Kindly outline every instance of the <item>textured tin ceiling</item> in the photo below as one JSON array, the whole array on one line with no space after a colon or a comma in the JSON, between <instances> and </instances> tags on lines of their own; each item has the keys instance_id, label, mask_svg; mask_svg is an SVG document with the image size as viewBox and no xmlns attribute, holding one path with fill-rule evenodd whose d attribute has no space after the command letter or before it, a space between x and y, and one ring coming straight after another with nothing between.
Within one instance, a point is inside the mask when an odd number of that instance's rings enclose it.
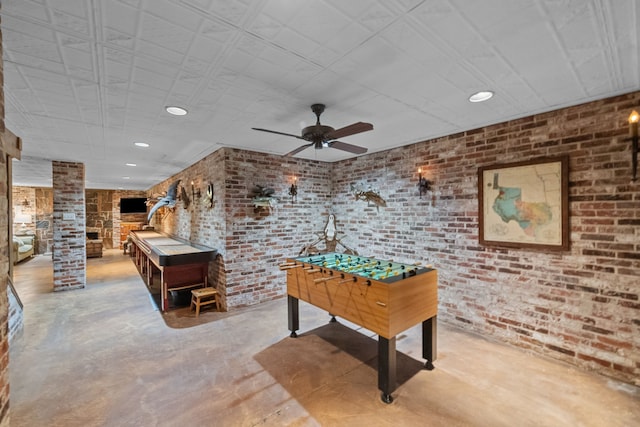
<instances>
[{"instance_id":1,"label":"textured tin ceiling","mask_svg":"<svg viewBox=\"0 0 640 427\"><path fill-rule=\"evenodd\" d=\"M639 89L639 42L640 3L634 0L308 0L3 0L1 11L4 53L6 127L23 139L23 161L13 163L15 185L51 185L51 159L86 163L87 188L122 188L145 189L192 164L224 145L282 155L299 146L302 141L289 137L253 131L251 126L296 134L316 120L309 105L323 102L327 107L321 123L337 128L359 121L374 123L374 130L341 140L369 148L369 153ZM338 149L307 149L296 156L332 162L353 156ZM487 88L497 94L485 103L473 104L466 101L470 94ZM190 113L177 118L164 112L167 105L183 105ZM133 147L135 140L150 143L149 150Z\"/></svg>"}]
</instances>

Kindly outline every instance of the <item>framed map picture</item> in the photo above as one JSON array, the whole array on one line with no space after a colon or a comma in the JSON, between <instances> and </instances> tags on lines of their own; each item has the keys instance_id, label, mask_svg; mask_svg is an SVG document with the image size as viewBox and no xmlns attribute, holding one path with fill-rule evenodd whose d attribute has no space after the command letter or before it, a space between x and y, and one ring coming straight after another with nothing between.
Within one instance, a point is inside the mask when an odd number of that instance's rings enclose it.
<instances>
[{"instance_id":1,"label":"framed map picture","mask_svg":"<svg viewBox=\"0 0 640 427\"><path fill-rule=\"evenodd\" d=\"M568 191L568 155L554 158L542 158L537 160L482 167L478 168L479 234L479 244L521 248L534 248L546 250L569 250Z\"/></svg>"}]
</instances>

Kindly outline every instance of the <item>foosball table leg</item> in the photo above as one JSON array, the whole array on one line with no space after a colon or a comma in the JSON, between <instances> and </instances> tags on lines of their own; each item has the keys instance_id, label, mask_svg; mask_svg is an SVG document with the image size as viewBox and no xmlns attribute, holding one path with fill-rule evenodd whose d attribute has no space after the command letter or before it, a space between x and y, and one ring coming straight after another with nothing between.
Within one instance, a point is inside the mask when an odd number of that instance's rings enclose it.
<instances>
[{"instance_id":1,"label":"foosball table leg","mask_svg":"<svg viewBox=\"0 0 640 427\"><path fill-rule=\"evenodd\" d=\"M432 362L436 360L437 354L437 316L433 316L433 317L422 322L423 357L426 360L425 365L425 369L430 370L436 369Z\"/></svg>"},{"instance_id":2,"label":"foosball table leg","mask_svg":"<svg viewBox=\"0 0 640 427\"><path fill-rule=\"evenodd\" d=\"M298 298L293 297L289 295L287 296L288 308L288 328L291 332L290 337L294 338L298 337L296 332L299 328L299 302Z\"/></svg>"},{"instance_id":3,"label":"foosball table leg","mask_svg":"<svg viewBox=\"0 0 640 427\"><path fill-rule=\"evenodd\" d=\"M389 404L393 402L393 398L391 394L396 388L396 340L395 336L389 339L379 336L378 339L378 387L381 392L381 399L384 403Z\"/></svg>"}]
</instances>

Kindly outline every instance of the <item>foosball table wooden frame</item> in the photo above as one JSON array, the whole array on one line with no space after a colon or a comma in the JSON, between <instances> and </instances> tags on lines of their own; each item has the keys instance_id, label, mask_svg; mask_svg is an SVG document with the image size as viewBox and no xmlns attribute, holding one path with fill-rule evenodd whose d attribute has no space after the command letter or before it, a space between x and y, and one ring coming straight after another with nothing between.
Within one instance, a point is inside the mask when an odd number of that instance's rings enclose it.
<instances>
[{"instance_id":1,"label":"foosball table wooden frame","mask_svg":"<svg viewBox=\"0 0 640 427\"><path fill-rule=\"evenodd\" d=\"M377 280L357 272L352 273L311 262L306 262L309 258L289 259L279 267L287 273L288 327L291 332L290 336L296 338L299 327L299 299L329 312L333 320L338 316L378 334L378 387L381 392L382 402L389 403L393 402L392 394L396 388L396 335L422 322L422 351L426 369L432 370L437 351L437 270L415 266L399 275Z\"/></svg>"}]
</instances>

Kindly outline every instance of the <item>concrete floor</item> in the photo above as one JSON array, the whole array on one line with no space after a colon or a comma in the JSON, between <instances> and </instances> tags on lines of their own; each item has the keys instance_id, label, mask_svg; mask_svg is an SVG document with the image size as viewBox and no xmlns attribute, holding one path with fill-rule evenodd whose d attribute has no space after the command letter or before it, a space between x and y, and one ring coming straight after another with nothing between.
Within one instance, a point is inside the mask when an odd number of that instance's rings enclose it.
<instances>
[{"instance_id":1,"label":"concrete floor","mask_svg":"<svg viewBox=\"0 0 640 427\"><path fill-rule=\"evenodd\" d=\"M438 358L435 371L422 370L420 327L412 328L397 338L398 384L392 405L382 403L377 389L376 336L347 322L329 324L327 314L305 303L300 303L300 336L288 338L286 298L227 313L204 311L198 320L188 308L180 308L164 315L156 311L148 292L129 257L110 249L103 258L88 260L87 288L53 294L51 257L39 256L16 267L14 282L25 305L24 330L10 348L11 426L398 426L640 426L640 389L570 367L440 324Z\"/></svg>"}]
</instances>

